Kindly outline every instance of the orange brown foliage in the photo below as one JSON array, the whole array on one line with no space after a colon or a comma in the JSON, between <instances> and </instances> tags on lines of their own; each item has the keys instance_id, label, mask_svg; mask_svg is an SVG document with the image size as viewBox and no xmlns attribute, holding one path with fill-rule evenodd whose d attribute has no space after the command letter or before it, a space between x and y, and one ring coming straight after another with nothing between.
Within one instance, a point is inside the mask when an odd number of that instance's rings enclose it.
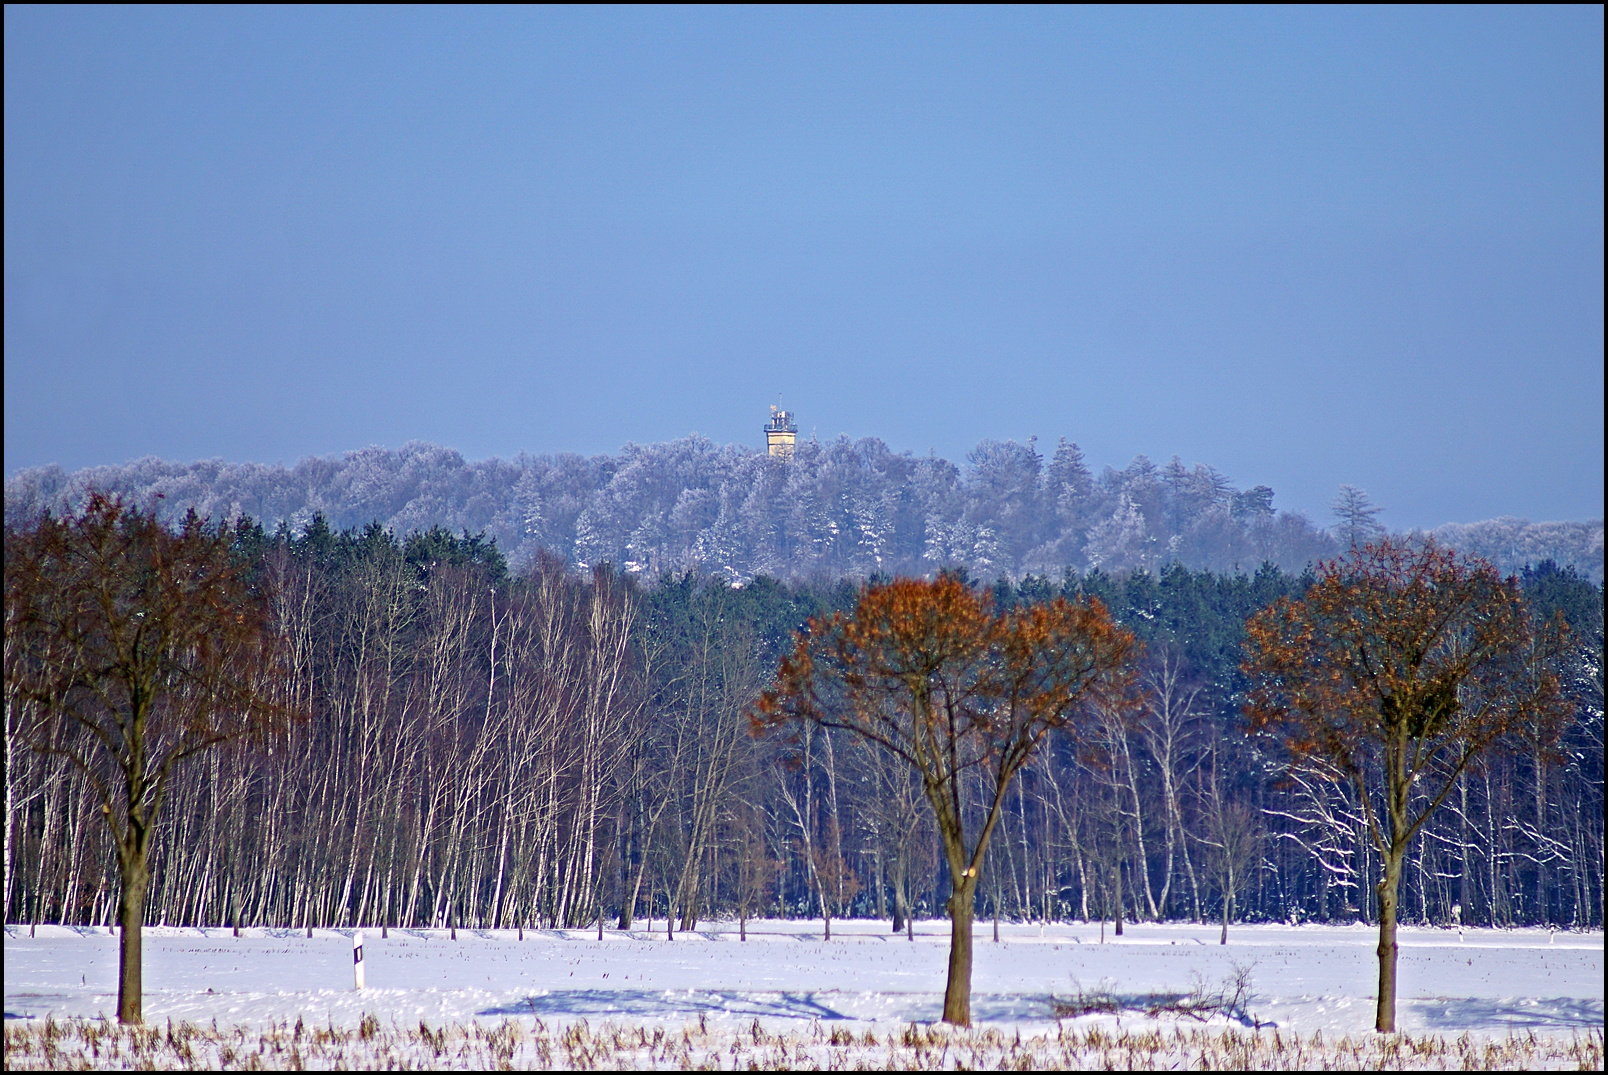
<instances>
[{"instance_id":1,"label":"orange brown foliage","mask_svg":"<svg viewBox=\"0 0 1608 1075\"><path fill-rule=\"evenodd\" d=\"M762 696L751 715L756 732L800 721L852 733L906 761L919 776L945 849L954 891L948 904L952 927L950 975L943 1016L947 1022L969 1023L970 929L975 888L1010 783L1053 730L1075 731L1100 708L1127 710L1135 703L1136 637L1117 625L1100 601L1064 599L997 613L989 599L951 576L933 580L905 579L865 587L853 611L812 620L780 667L775 685ZM963 779L970 773L983 781L986 808L979 819L963 809Z\"/></svg>"},{"instance_id":2,"label":"orange brown foliage","mask_svg":"<svg viewBox=\"0 0 1608 1075\"><path fill-rule=\"evenodd\" d=\"M1516 578L1502 579L1488 562L1437 546L1386 539L1321 567L1317 581L1301 599L1282 599L1248 621L1243 671L1252 682L1245 709L1252 730L1281 738L1296 765L1312 765L1354 785L1372 838L1384 862L1378 886L1381 937L1377 1030L1394 1030L1397 890L1409 844L1477 756L1513 738L1542 743L1556 735L1568 713L1554 665L1568 630L1563 622L1533 623Z\"/></svg>"}]
</instances>

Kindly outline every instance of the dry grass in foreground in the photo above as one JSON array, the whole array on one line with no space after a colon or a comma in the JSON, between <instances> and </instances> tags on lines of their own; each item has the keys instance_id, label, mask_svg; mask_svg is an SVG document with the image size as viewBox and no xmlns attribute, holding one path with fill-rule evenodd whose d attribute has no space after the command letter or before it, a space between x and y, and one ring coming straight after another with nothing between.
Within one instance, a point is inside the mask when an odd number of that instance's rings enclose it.
<instances>
[{"instance_id":1,"label":"dry grass in foreground","mask_svg":"<svg viewBox=\"0 0 1608 1075\"><path fill-rule=\"evenodd\" d=\"M1192 1069L1197 1070L1385 1069L1476 1070L1501 1069L1603 1069L1604 1035L1599 1029L1568 1036L1526 1034L1495 1038L1360 1034L1335 1038L1276 1030L1188 1029L1129 1031L1065 1026L1054 1032L1023 1037L1020 1032L913 1025L891 1030L831 1028L816 1023L805 1029L773 1033L756 1021L746 1029L714 1028L701 1019L678 1030L607 1022L594 1029L585 1022L551 1028L539 1020L387 1028L368 1015L357 1029L278 1024L265 1029L204 1027L188 1023L130 1028L98 1020L18 1021L5 1025L4 1063L7 1070L157 1069L162 1070L366 1069L489 1069L550 1068L580 1070L679 1069L918 1070Z\"/></svg>"}]
</instances>

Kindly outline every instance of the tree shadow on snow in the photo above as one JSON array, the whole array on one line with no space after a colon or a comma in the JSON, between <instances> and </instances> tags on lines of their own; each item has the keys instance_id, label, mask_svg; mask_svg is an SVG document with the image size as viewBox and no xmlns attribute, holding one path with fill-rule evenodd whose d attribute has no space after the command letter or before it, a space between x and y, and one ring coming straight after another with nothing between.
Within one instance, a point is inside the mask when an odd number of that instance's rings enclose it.
<instances>
[{"instance_id":1,"label":"tree shadow on snow","mask_svg":"<svg viewBox=\"0 0 1608 1075\"><path fill-rule=\"evenodd\" d=\"M1603 1000L1576 998L1522 998L1500 999L1474 998L1425 998L1404 1002L1429 1030L1459 1031L1470 1028L1493 1029L1508 1028L1525 1029L1601 1028L1604 1024L1605 1012Z\"/></svg>"},{"instance_id":2,"label":"tree shadow on snow","mask_svg":"<svg viewBox=\"0 0 1608 1075\"><path fill-rule=\"evenodd\" d=\"M769 993L741 993L706 990L583 990L557 990L479 1012L479 1016L507 1016L524 1015L651 1016L714 1013L748 1016L833 1020L851 1018L818 1001L813 994Z\"/></svg>"},{"instance_id":3,"label":"tree shadow on snow","mask_svg":"<svg viewBox=\"0 0 1608 1075\"><path fill-rule=\"evenodd\" d=\"M556 990L480 1011L481 1016L535 1015L548 1017L566 1015L643 1017L709 1014L812 1020L884 1020L925 1023L938 1021L942 1011L942 994L878 992L865 994L840 992L796 993L759 991L677 990L581 990ZM1048 994L973 994L972 1015L977 1022L1012 1021L1053 1018L1053 998Z\"/></svg>"}]
</instances>

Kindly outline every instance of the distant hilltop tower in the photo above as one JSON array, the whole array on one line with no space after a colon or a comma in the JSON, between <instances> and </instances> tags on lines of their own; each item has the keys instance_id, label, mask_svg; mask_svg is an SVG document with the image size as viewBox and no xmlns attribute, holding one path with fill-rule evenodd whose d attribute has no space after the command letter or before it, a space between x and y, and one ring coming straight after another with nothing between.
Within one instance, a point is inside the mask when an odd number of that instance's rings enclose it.
<instances>
[{"instance_id":1,"label":"distant hilltop tower","mask_svg":"<svg viewBox=\"0 0 1608 1075\"><path fill-rule=\"evenodd\" d=\"M772 404L770 420L764 431L767 439L768 455L786 459L793 455L796 443L797 429L790 413Z\"/></svg>"}]
</instances>

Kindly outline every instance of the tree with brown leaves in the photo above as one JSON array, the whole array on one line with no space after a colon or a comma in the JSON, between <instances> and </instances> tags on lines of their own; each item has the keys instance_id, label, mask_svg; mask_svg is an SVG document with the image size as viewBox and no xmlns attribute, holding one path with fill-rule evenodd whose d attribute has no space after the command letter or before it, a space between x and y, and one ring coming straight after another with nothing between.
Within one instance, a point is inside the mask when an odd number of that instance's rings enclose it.
<instances>
[{"instance_id":1,"label":"tree with brown leaves","mask_svg":"<svg viewBox=\"0 0 1608 1075\"><path fill-rule=\"evenodd\" d=\"M1490 563L1436 546L1385 539L1323 566L1315 584L1299 599L1285 598L1255 615L1247 624L1245 672L1252 682L1245 710L1253 730L1282 738L1297 766L1317 767L1355 786L1372 841L1382 857L1382 875L1376 884L1379 912L1377 1031L1395 1031L1398 889L1409 844L1476 758L1514 736L1549 739L1569 714L1552 665L1567 631L1563 622L1533 623L1516 578L1501 579Z\"/></svg>"},{"instance_id":2,"label":"tree with brown leaves","mask_svg":"<svg viewBox=\"0 0 1608 1075\"><path fill-rule=\"evenodd\" d=\"M280 659L266 596L232 552L227 528L210 529L192 512L177 532L166 529L151 514L96 495L78 516L58 519L47 514L22 527L7 523L5 534L6 645L4 675L8 706L19 714L22 741L81 770L96 793L116 848L121 885L118 1019L125 1024L142 1022L141 932L151 879L148 857L165 793L178 763L220 744L271 729L290 713L278 700Z\"/></svg>"},{"instance_id":3,"label":"tree with brown leaves","mask_svg":"<svg viewBox=\"0 0 1608 1075\"><path fill-rule=\"evenodd\" d=\"M849 731L900 759L917 773L943 844L952 885L948 904L952 933L943 1020L969 1026L974 898L990 837L1001 817L1010 783L1055 729L1076 731L1098 705L1122 708L1131 704L1137 641L1117 626L1099 601L1057 600L998 613L988 597L947 575L932 581L905 579L865 587L852 613L812 619L779 669L776 684L762 696L753 713L756 731L796 722ZM963 784L975 776L984 782L986 808L981 818L966 816Z\"/></svg>"}]
</instances>

